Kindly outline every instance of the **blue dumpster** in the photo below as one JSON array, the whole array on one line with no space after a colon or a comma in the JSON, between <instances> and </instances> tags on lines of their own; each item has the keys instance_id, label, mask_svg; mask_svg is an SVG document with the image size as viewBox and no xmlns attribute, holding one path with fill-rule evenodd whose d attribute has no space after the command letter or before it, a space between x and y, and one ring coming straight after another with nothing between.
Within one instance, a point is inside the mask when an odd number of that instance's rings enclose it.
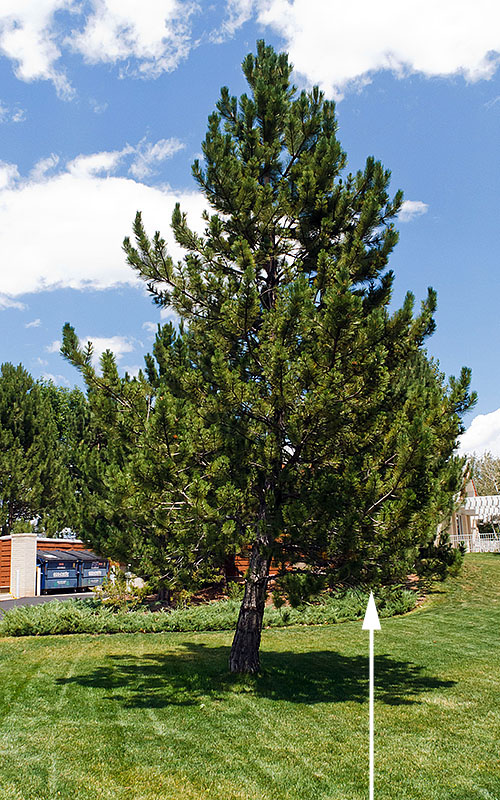
<instances>
[{"instance_id":1,"label":"blue dumpster","mask_svg":"<svg viewBox=\"0 0 500 800\"><path fill-rule=\"evenodd\" d=\"M71 550L67 552L78 560L78 588L88 588L102 585L104 580L108 574L109 568L109 561L96 555L90 551L82 550Z\"/></svg>"},{"instance_id":2,"label":"blue dumpster","mask_svg":"<svg viewBox=\"0 0 500 800\"><path fill-rule=\"evenodd\" d=\"M78 586L78 562L74 555L70 554L66 551L53 550L49 551L38 550L37 555L37 564L41 570L41 591L45 592L53 590L70 589L76 589Z\"/></svg>"}]
</instances>

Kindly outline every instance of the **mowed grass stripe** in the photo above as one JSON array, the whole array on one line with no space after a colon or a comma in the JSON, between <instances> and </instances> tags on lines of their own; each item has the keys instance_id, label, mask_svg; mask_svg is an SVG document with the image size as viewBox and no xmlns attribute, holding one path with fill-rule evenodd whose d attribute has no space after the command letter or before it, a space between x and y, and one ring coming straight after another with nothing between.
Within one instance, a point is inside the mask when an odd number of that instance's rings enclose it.
<instances>
[{"instance_id":1,"label":"mowed grass stripe","mask_svg":"<svg viewBox=\"0 0 500 800\"><path fill-rule=\"evenodd\" d=\"M124 761L123 734L116 718L120 706L102 701L102 695L108 692L107 688L94 687L94 691L86 694L82 704L81 688L72 676L86 670L96 651L100 654L99 642L93 637L79 637L79 647L61 648L59 637L51 637L46 647L38 647L37 670L25 684L23 709L20 702L11 717L10 731L11 735L10 758L3 758L0 774L17 776L21 767L23 780L22 798L72 796L76 790L83 797L89 783L96 782L96 797L104 784L115 769L120 771ZM24 639L25 643L40 644L37 640ZM119 754L115 766L112 759ZM79 751L82 756L74 758Z\"/></svg>"},{"instance_id":2,"label":"mowed grass stripe","mask_svg":"<svg viewBox=\"0 0 500 800\"><path fill-rule=\"evenodd\" d=\"M9 667L8 688L0 690L0 747L0 800L157 800L365 800L368 792L368 637L358 622L339 625L265 630L263 637L263 674L255 678L235 678L226 674L231 633L70 636L0 641L3 668ZM375 746L376 800L500 800L499 719L500 556L468 556L463 576L441 587L424 608L406 616L382 621L382 631L375 635L376 668ZM48 761L52 750L57 781L50 787L43 765ZM53 747L45 735L47 723L54 727ZM16 690L15 713L4 707ZM64 687L64 702L56 706Z\"/></svg>"}]
</instances>

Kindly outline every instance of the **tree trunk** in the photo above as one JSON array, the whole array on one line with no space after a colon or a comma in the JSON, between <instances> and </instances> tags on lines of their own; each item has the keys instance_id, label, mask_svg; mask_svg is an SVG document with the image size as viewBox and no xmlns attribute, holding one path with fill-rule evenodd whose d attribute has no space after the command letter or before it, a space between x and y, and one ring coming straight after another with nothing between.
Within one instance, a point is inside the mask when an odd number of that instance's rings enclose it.
<instances>
[{"instance_id":1,"label":"tree trunk","mask_svg":"<svg viewBox=\"0 0 500 800\"><path fill-rule=\"evenodd\" d=\"M165 587L160 585L157 595L158 602L164 604L171 605L171 590Z\"/></svg>"},{"instance_id":2,"label":"tree trunk","mask_svg":"<svg viewBox=\"0 0 500 800\"><path fill-rule=\"evenodd\" d=\"M235 673L257 673L260 669L259 651L269 572L271 557L262 555L260 542L256 542L252 548L248 573L245 583L245 592L239 614L235 635L233 640L229 662L230 672Z\"/></svg>"}]
</instances>

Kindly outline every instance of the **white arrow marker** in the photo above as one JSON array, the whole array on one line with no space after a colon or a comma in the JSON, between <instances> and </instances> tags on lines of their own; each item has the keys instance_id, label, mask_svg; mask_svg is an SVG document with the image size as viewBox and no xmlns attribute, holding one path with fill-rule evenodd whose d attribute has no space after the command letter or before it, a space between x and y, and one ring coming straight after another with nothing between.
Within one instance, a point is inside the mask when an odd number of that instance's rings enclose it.
<instances>
[{"instance_id":1,"label":"white arrow marker","mask_svg":"<svg viewBox=\"0 0 500 800\"><path fill-rule=\"evenodd\" d=\"M362 627L362 630L369 630L370 635L369 644L370 648L369 659L369 800L374 800L374 634L374 630L380 630L380 623L373 593L371 591Z\"/></svg>"}]
</instances>

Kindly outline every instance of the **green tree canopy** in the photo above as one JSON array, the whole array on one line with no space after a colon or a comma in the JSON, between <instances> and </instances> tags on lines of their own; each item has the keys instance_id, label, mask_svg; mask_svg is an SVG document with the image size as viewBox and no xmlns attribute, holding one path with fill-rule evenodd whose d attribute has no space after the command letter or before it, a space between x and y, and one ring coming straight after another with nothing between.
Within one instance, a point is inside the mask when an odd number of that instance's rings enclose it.
<instances>
[{"instance_id":1,"label":"green tree canopy","mask_svg":"<svg viewBox=\"0 0 500 800\"><path fill-rule=\"evenodd\" d=\"M85 401L83 394L77 391L69 392L50 383L36 382L21 365L16 367L5 362L0 368L0 522L3 535L10 533L16 522L37 519L37 528L51 534L75 522L77 514L77 503L74 491L74 460L77 448L77 426Z\"/></svg>"},{"instance_id":2,"label":"green tree canopy","mask_svg":"<svg viewBox=\"0 0 500 800\"><path fill-rule=\"evenodd\" d=\"M148 356L146 374L137 381L140 426L123 471L142 497L137 505L147 514L148 540L162 543L170 564L187 571L211 557L247 549L250 561L230 662L233 672L258 671L261 625L271 563L327 573L335 580L381 581L401 577L415 563L419 548L435 535L437 523L450 510L461 481L462 462L452 456L463 415L475 399L469 393L469 370L448 382L426 355L422 344L434 329L435 294L431 289L416 316L412 294L407 295L401 310L389 311L393 274L386 266L398 238L394 225L403 194L389 195L390 173L371 156L357 173L346 173L347 158L338 141L334 105L316 88L298 93L291 83L288 58L259 41L256 56L249 55L242 64L250 92L236 99L223 87L203 144L204 166L195 161L192 172L209 205L202 236L192 231L178 205L172 217L172 231L187 255L175 265L159 232L149 238L138 213L134 225L135 243L125 240L127 259L146 282L156 303L174 309L183 324L179 332L158 333L155 358ZM64 332L63 353L105 394L107 380L98 380L69 325Z\"/></svg>"}]
</instances>

